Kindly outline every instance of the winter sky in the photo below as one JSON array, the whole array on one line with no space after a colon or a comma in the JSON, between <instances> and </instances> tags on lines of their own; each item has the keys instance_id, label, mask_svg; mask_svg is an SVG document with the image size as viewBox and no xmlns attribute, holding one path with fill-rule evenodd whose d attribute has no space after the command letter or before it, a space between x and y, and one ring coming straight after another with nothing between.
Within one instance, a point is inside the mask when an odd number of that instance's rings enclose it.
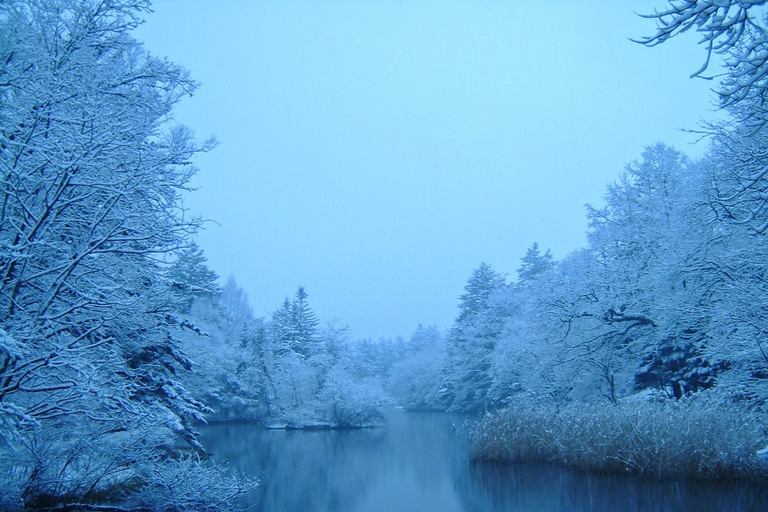
<instances>
[{"instance_id":1,"label":"winter sky","mask_svg":"<svg viewBox=\"0 0 768 512\"><path fill-rule=\"evenodd\" d=\"M231 273L247 292L256 315L268 315L301 284L319 318L348 323L354 338L408 336L419 323L448 327L456 316L458 298L472 269L484 261L513 277L527 248L536 242L559 258L585 244L585 203L599 205L605 188L647 145L661 140L697 157L704 153L704 144L692 145L697 137L678 129L697 129L702 118L712 118L712 82L687 78L705 59L694 33L651 50L628 40L652 33L655 24L634 14L665 6L664 0L601 1L419 0L228 0L155 0L154 11L134 35L153 53L186 67L202 87L179 106L176 117L203 138L214 133L220 143L214 151L198 158L197 190L185 200L190 211L213 220L198 238L212 268L225 278Z\"/></svg>"}]
</instances>

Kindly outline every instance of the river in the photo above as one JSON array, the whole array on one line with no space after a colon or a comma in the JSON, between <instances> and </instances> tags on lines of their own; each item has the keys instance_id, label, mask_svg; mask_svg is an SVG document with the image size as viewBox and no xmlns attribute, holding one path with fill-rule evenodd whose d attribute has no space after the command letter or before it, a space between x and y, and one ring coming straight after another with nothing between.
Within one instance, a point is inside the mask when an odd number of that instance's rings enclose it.
<instances>
[{"instance_id":1,"label":"river","mask_svg":"<svg viewBox=\"0 0 768 512\"><path fill-rule=\"evenodd\" d=\"M272 512L489 512L600 511L633 512L648 511L703 512L710 511L747 512L768 510L768 490L730 482L698 482L645 480L632 477L591 474L545 464L472 464L467 457L467 433L471 423L466 417L441 413L392 411L386 428L343 431L300 431L262 430L247 424L214 424L202 428L202 441L217 463L226 462L232 469L261 479L261 483L248 498L255 511Z\"/></svg>"}]
</instances>

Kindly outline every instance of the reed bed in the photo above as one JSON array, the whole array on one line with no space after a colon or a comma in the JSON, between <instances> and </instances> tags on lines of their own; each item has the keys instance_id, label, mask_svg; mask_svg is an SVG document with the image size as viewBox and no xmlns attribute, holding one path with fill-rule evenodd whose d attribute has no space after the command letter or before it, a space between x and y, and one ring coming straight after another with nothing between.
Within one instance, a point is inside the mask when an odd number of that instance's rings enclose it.
<instances>
[{"instance_id":1,"label":"reed bed","mask_svg":"<svg viewBox=\"0 0 768 512\"><path fill-rule=\"evenodd\" d=\"M661 478L746 478L768 482L768 463L756 456L757 450L764 447L768 438L756 415L746 404L710 397L694 397L677 401L649 402L634 404L574 404L559 408L548 405L523 404L486 415L471 432L470 451L472 460L516 462L531 461L556 463L587 470L643 475Z\"/></svg>"}]
</instances>

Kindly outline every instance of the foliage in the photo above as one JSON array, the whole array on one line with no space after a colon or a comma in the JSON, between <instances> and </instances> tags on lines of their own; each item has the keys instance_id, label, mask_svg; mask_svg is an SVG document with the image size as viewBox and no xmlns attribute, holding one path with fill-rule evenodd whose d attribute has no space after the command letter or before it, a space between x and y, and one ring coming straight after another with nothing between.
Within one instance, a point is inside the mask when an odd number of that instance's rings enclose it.
<instances>
[{"instance_id":1,"label":"foliage","mask_svg":"<svg viewBox=\"0 0 768 512\"><path fill-rule=\"evenodd\" d=\"M537 401L557 404L604 399L616 404L624 397L643 390L659 390L668 397L678 399L712 388L726 389L760 407L768 397L768 360L762 339L768 330L765 302L765 236L744 217L764 215L763 198L755 181L742 198L731 193L740 186L737 163L757 172L764 164L761 151L763 127L749 132L729 132L714 141L707 157L696 163L664 144L649 146L607 190L602 207L588 207L588 245L556 262L534 244L522 259L518 282L509 284L487 264L482 264L470 277L460 303L459 316L447 336L445 356L406 351L389 376L390 389L404 404L465 410L492 409L515 403L520 396L533 396ZM435 393L434 373L440 372L442 385ZM733 205L727 206L724 199L728 193ZM405 377L418 372L423 378Z\"/></svg>"},{"instance_id":2,"label":"foliage","mask_svg":"<svg viewBox=\"0 0 768 512\"><path fill-rule=\"evenodd\" d=\"M274 399L274 392L266 370L264 325L262 320L254 318L245 291L230 277L215 298L205 294L192 300L190 309L173 333L193 363L193 372L185 378L186 386L210 408L208 420L249 420L262 423L271 413Z\"/></svg>"},{"instance_id":3,"label":"foliage","mask_svg":"<svg viewBox=\"0 0 768 512\"><path fill-rule=\"evenodd\" d=\"M479 267L473 271L465 286L465 292L460 298L459 311L460 313L457 322L461 322L466 319L480 313L485 309L495 292L505 285L505 281L504 276L495 271L490 264L481 263Z\"/></svg>"},{"instance_id":4,"label":"foliage","mask_svg":"<svg viewBox=\"0 0 768 512\"><path fill-rule=\"evenodd\" d=\"M444 407L441 396L447 353L445 338L435 326L426 327L419 325L412 335L399 358L393 363L387 381L387 389L397 402L408 409L432 409Z\"/></svg>"},{"instance_id":5,"label":"foliage","mask_svg":"<svg viewBox=\"0 0 768 512\"><path fill-rule=\"evenodd\" d=\"M149 8L146 1L104 2L66 0L1 2L0 6L0 311L0 384L2 489L19 500L11 506L93 506L105 500L153 484L162 489L173 481L176 457L175 438L180 437L194 450L200 449L192 423L201 420L206 407L190 394L180 378L192 365L170 333L176 324L173 297L164 273L166 256L186 245L200 222L185 215L179 196L195 171L189 159L213 144L197 145L188 129L170 122L174 106L197 87L182 68L148 55L129 34ZM218 498L213 488L193 498L177 496L176 509L194 508ZM190 459L187 464L201 475L209 470Z\"/></svg>"},{"instance_id":6,"label":"foliage","mask_svg":"<svg viewBox=\"0 0 768 512\"><path fill-rule=\"evenodd\" d=\"M364 381L354 380L346 369L339 365L335 365L329 372L321 390L318 395L318 400L324 409L323 419L335 428L354 428L375 426L380 424L385 420L382 410L389 402L380 386L375 380L369 379Z\"/></svg>"},{"instance_id":7,"label":"foliage","mask_svg":"<svg viewBox=\"0 0 768 512\"><path fill-rule=\"evenodd\" d=\"M534 243L532 247L528 249L525 255L521 260L521 266L517 269L518 279L520 283L526 283L532 281L553 268L554 264L552 255L550 250L546 250L544 254L541 254L538 243Z\"/></svg>"},{"instance_id":8,"label":"foliage","mask_svg":"<svg viewBox=\"0 0 768 512\"><path fill-rule=\"evenodd\" d=\"M183 313L188 313L194 299L214 299L220 292L217 282L218 275L206 265L207 260L202 250L193 242L190 246L177 252L175 261L166 274L166 279L170 282L173 293L178 299L179 303L177 309Z\"/></svg>"},{"instance_id":9,"label":"foliage","mask_svg":"<svg viewBox=\"0 0 768 512\"><path fill-rule=\"evenodd\" d=\"M308 301L308 295L303 287L299 287L292 301L286 298L281 307L275 311L263 331L263 380L268 383L268 421L297 428L325 424L339 428L369 426L382 421L381 409L387 402L378 377L364 362L359 344L350 341L347 327L336 322L330 322L322 328Z\"/></svg>"}]
</instances>

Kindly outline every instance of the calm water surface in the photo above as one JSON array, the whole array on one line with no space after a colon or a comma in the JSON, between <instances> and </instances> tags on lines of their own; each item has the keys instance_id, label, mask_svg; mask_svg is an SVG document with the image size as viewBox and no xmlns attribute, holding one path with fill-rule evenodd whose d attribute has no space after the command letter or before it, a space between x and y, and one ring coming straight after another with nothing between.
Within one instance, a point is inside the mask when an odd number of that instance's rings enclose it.
<instances>
[{"instance_id":1,"label":"calm water surface","mask_svg":"<svg viewBox=\"0 0 768 512\"><path fill-rule=\"evenodd\" d=\"M351 431L266 431L247 424L218 424L204 427L201 438L216 462L227 462L233 469L261 478L261 484L248 498L253 510L268 512L313 511L364 512L489 512L614 511L619 512L652 511L729 511L768 511L768 490L730 483L662 482L576 472L555 466L531 464L513 465L471 464L467 457L467 430L471 426L466 417L437 413L412 413L396 411L391 414L387 428Z\"/></svg>"}]
</instances>

